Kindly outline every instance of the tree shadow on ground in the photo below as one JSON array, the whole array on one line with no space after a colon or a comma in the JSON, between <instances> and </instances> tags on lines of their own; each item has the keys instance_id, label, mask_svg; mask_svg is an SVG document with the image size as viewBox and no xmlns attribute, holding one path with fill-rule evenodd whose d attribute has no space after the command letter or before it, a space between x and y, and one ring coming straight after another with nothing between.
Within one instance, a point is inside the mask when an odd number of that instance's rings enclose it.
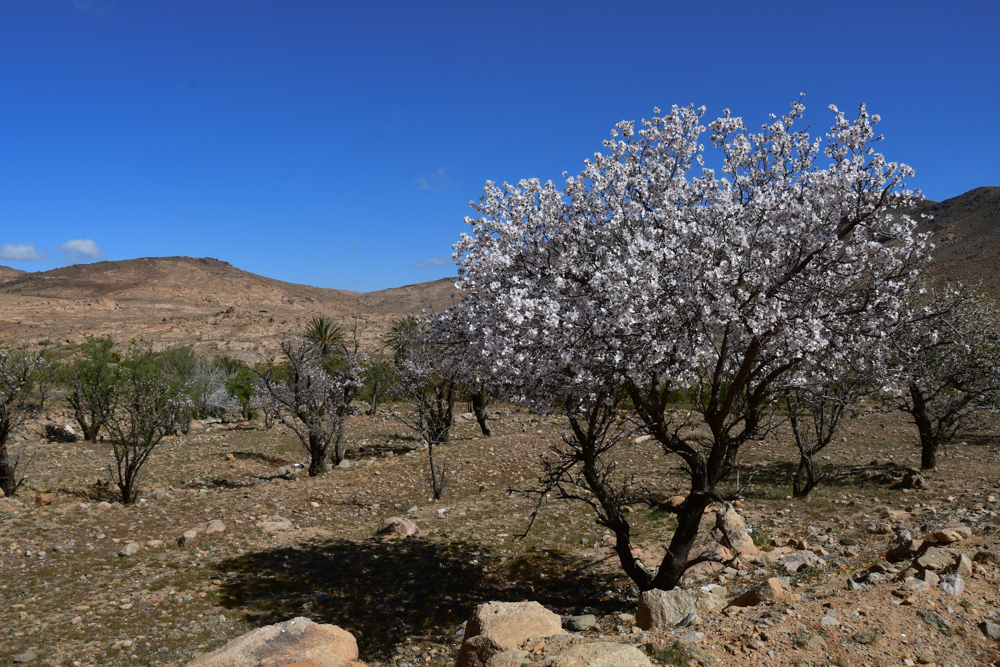
<instances>
[{"instance_id":1,"label":"tree shadow on ground","mask_svg":"<svg viewBox=\"0 0 1000 667\"><path fill-rule=\"evenodd\" d=\"M899 483L905 474L915 467L891 462L875 462L865 465L859 465L851 463L839 463L817 462L817 472L820 477L819 487L846 488L857 488L863 486L891 486ZM744 480L745 488L742 495L748 498L771 499L790 493L797 463L784 462L776 464L756 466L744 466L741 475Z\"/></svg>"},{"instance_id":2,"label":"tree shadow on ground","mask_svg":"<svg viewBox=\"0 0 1000 667\"><path fill-rule=\"evenodd\" d=\"M295 547L283 546L222 561L217 567L223 578L221 603L228 608L242 610L247 621L254 625L270 624L303 615L317 622L338 624L357 636L362 661L387 660L407 636L447 642L481 602L535 600L558 613L579 613L584 606L598 614L631 609L631 604L604 591L620 587L615 575L595 561L583 561L553 549L506 557L492 549L467 543L413 538L396 541L374 538L360 541L337 540Z\"/></svg>"}]
</instances>

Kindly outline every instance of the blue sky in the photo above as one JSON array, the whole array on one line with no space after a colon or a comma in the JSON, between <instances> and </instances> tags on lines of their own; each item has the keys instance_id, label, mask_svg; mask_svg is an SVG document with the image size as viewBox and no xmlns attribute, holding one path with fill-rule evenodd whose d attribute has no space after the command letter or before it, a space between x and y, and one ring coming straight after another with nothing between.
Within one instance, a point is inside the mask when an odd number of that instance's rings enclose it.
<instances>
[{"instance_id":1,"label":"blue sky","mask_svg":"<svg viewBox=\"0 0 1000 667\"><path fill-rule=\"evenodd\" d=\"M829 103L848 110L863 102L883 117L884 153L917 169L912 185L938 201L983 185L1000 185L1000 38L1000 3L990 2L541 2L342 2L299 0L6 0L0 4L0 263L33 272L80 261L178 255L217 257L249 271L292 282L367 291L454 275L450 250L486 180L560 179L563 171L577 172L618 120L650 116L654 106L704 104L713 118L727 106L756 126L806 92L807 119L819 132L830 125Z\"/></svg>"}]
</instances>

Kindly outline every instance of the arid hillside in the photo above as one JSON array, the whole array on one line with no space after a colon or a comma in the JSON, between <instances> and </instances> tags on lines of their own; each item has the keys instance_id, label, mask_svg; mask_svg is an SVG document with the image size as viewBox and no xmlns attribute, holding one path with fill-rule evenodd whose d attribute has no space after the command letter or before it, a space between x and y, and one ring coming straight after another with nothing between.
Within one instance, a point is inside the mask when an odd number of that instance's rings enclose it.
<instances>
[{"instance_id":1,"label":"arid hillside","mask_svg":"<svg viewBox=\"0 0 1000 667\"><path fill-rule=\"evenodd\" d=\"M376 347L381 335L396 319L410 313L444 310L458 299L451 278L368 293L329 289L283 282L243 271L225 262L210 258L166 257L76 265L43 272L25 272L0 265L0 340L15 342L79 343L85 335L110 335L122 341L139 338L161 345L191 344L206 354L225 353L249 358L272 346L279 337L302 330L307 322L317 315L331 316L349 330L355 317L364 347ZM932 232L936 248L932 273L943 278L981 284L993 296L1000 296L1000 187L981 187L942 202L924 201L917 211L931 216L920 228Z\"/></svg>"},{"instance_id":2,"label":"arid hillside","mask_svg":"<svg viewBox=\"0 0 1000 667\"><path fill-rule=\"evenodd\" d=\"M300 331L316 315L331 316L348 330L357 316L360 334L367 345L373 345L382 331L399 317L425 309L438 310L453 304L454 286L448 279L369 293L361 293L287 283L246 272L212 258L171 257L99 262L31 273L8 269L0 274L0 339L33 342L44 341L78 343L86 334L111 335L121 341L138 337L159 344L191 344L205 352L222 352L245 355L287 333Z\"/></svg>"},{"instance_id":3,"label":"arid hillside","mask_svg":"<svg viewBox=\"0 0 1000 667\"><path fill-rule=\"evenodd\" d=\"M1000 187L980 187L956 197L940 202L924 202L919 211L934 216L931 220L922 224L922 228L933 233L933 240L936 246L935 253L934 273L940 277L972 284L982 282L984 289L995 297L1000 296Z\"/></svg>"}]
</instances>

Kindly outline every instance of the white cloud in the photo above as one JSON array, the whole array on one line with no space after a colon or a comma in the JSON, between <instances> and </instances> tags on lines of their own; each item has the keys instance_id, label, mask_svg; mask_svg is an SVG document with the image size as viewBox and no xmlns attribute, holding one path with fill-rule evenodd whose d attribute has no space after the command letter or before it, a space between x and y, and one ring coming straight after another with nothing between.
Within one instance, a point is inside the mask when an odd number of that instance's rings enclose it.
<instances>
[{"instance_id":1,"label":"white cloud","mask_svg":"<svg viewBox=\"0 0 1000 667\"><path fill-rule=\"evenodd\" d=\"M93 240L87 239L83 240L79 239L71 240L56 248L56 251L70 261L78 261L87 259L94 260L104 259L105 255Z\"/></svg>"},{"instance_id":2,"label":"white cloud","mask_svg":"<svg viewBox=\"0 0 1000 667\"><path fill-rule=\"evenodd\" d=\"M444 192L458 189L458 184L454 183L446 173L447 166L443 166L439 169L426 177L419 177L414 180L418 190L434 192Z\"/></svg>"},{"instance_id":3,"label":"white cloud","mask_svg":"<svg viewBox=\"0 0 1000 667\"><path fill-rule=\"evenodd\" d=\"M447 264L448 262L447 258L433 257L425 261L417 262L414 266L414 268L422 270L443 266Z\"/></svg>"},{"instance_id":4,"label":"white cloud","mask_svg":"<svg viewBox=\"0 0 1000 667\"><path fill-rule=\"evenodd\" d=\"M0 259L14 261L38 261L47 259L46 255L37 251L34 244L0 244Z\"/></svg>"}]
</instances>

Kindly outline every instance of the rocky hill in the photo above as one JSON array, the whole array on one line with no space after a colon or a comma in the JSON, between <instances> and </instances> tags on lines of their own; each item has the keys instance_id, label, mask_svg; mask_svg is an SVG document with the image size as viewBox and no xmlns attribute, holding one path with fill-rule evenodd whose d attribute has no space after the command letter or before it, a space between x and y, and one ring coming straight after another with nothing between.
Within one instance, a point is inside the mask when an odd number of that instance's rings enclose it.
<instances>
[{"instance_id":1,"label":"rocky hill","mask_svg":"<svg viewBox=\"0 0 1000 667\"><path fill-rule=\"evenodd\" d=\"M924 201L918 211L931 215L932 219L921 224L922 230L932 232L935 245L933 272L940 277L972 284L982 282L983 288L995 297L1000 297L1000 187L981 187L942 202Z\"/></svg>"},{"instance_id":2,"label":"rocky hill","mask_svg":"<svg viewBox=\"0 0 1000 667\"><path fill-rule=\"evenodd\" d=\"M225 262L210 258L169 257L99 262L30 273L14 271L0 273L1 339L35 342L46 340L77 344L86 334L110 335L122 341L136 337L162 344L189 344L208 352L224 352L247 356L262 345L267 347L280 337L300 330L317 314L332 317L348 330L356 317L360 334L369 346L375 345L381 332L396 319L412 312L443 310L454 302L453 280L446 279L369 293L362 293L288 283L243 271Z\"/></svg>"},{"instance_id":3,"label":"rocky hill","mask_svg":"<svg viewBox=\"0 0 1000 667\"><path fill-rule=\"evenodd\" d=\"M15 278L20 275L24 274L24 271L5 266L0 265L0 282L4 282Z\"/></svg>"}]
</instances>

